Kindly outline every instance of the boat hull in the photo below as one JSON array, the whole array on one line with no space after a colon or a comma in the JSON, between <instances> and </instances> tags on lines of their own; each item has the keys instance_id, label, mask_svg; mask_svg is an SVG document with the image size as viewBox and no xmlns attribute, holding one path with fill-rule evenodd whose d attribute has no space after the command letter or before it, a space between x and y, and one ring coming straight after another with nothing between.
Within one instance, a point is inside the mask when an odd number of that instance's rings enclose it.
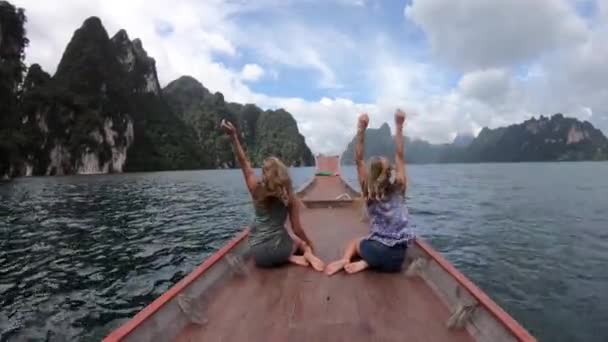
<instances>
[{"instance_id":1,"label":"boat hull","mask_svg":"<svg viewBox=\"0 0 608 342\"><path fill-rule=\"evenodd\" d=\"M287 340L291 341L332 340L366 341L372 339L401 341L405 339L428 341L536 341L525 329L428 244L418 238L409 248L403 272L396 274L382 274L369 271L353 275L340 274L330 277L307 268L290 265L274 269L257 269L248 255L247 238L249 233L247 228L180 282L107 337L104 341L178 341ZM318 169L336 176L316 176L297 191L302 204L302 223L314 242L316 254L328 261L339 257L348 240L367 234L367 225L358 192L339 177L339 159L334 157L317 158Z\"/></svg>"}]
</instances>

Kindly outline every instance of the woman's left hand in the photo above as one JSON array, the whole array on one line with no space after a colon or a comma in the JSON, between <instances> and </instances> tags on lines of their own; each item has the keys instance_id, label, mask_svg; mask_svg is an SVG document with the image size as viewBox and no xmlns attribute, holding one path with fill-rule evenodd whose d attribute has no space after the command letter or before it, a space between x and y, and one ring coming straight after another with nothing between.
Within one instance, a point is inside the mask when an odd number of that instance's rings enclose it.
<instances>
[{"instance_id":1,"label":"woman's left hand","mask_svg":"<svg viewBox=\"0 0 608 342\"><path fill-rule=\"evenodd\" d=\"M395 113L395 120L396 124L401 126L404 124L406 117L406 116L405 112L400 109L397 109Z\"/></svg>"},{"instance_id":2,"label":"woman's left hand","mask_svg":"<svg viewBox=\"0 0 608 342\"><path fill-rule=\"evenodd\" d=\"M232 123L228 121L224 120L222 120L221 125L227 135L231 136L235 136L236 134L236 129Z\"/></svg>"}]
</instances>

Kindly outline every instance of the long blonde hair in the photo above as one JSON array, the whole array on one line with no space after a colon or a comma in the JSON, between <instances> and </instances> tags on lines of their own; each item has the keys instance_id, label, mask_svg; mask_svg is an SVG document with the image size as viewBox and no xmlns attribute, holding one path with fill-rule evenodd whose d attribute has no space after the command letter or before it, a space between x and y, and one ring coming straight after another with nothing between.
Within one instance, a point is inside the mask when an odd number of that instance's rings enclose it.
<instances>
[{"instance_id":1,"label":"long blonde hair","mask_svg":"<svg viewBox=\"0 0 608 342\"><path fill-rule=\"evenodd\" d=\"M285 206L289 206L290 198L292 194L292 184L288 169L277 157L269 157L264 160L262 168L262 179L256 190L254 198L256 205L267 208L273 200L280 200Z\"/></svg>"},{"instance_id":2,"label":"long blonde hair","mask_svg":"<svg viewBox=\"0 0 608 342\"><path fill-rule=\"evenodd\" d=\"M376 200L381 200L385 198L387 194L393 190L393 185L391 181L392 169L389 161L384 157L372 157L370 160L367 174L367 178L363 187L363 196L367 201Z\"/></svg>"}]
</instances>

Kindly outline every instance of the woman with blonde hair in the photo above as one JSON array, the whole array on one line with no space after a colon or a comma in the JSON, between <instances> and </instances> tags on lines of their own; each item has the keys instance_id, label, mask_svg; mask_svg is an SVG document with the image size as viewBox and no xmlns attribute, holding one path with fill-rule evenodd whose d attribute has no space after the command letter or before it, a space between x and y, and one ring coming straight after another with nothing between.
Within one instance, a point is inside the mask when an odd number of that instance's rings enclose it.
<instances>
[{"instance_id":1,"label":"woman with blonde hair","mask_svg":"<svg viewBox=\"0 0 608 342\"><path fill-rule=\"evenodd\" d=\"M221 125L231 139L249 191L253 198L255 213L255 221L251 229L249 240L250 249L257 266L262 267L276 267L290 262L298 265L307 266L311 265L316 271L322 271L326 265L313 253L312 244L302 227L300 220L299 202L292 189L292 184L287 167L277 157L268 157L263 162L261 179L257 178L243 149L238 138L237 130L232 123L223 120ZM286 229L285 223L289 215L290 222L293 234Z\"/></svg>"},{"instance_id":2,"label":"woman with blonde hair","mask_svg":"<svg viewBox=\"0 0 608 342\"><path fill-rule=\"evenodd\" d=\"M396 131L395 136L396 153L394 167L386 157L371 157L369 164L369 169L366 169L364 158L364 136L369 120L367 113L359 116L355 156L359 183L361 184L363 198L366 202L370 225L370 234L364 237L355 239L349 243L342 258L328 265L325 271L329 276L343 269L348 273L356 273L369 268L387 272L399 272L404 261L408 242L414 238L407 208L405 204L405 195L407 184L405 169L403 134L403 127L405 120L405 113L398 109L395 114ZM354 260L357 256L361 260Z\"/></svg>"}]
</instances>

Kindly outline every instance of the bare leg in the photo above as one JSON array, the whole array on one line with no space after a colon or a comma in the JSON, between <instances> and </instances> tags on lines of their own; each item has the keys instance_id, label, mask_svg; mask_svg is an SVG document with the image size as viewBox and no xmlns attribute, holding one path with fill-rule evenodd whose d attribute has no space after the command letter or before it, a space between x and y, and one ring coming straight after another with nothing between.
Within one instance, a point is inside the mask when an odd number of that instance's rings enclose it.
<instances>
[{"instance_id":1,"label":"bare leg","mask_svg":"<svg viewBox=\"0 0 608 342\"><path fill-rule=\"evenodd\" d=\"M325 268L325 263L315 255L314 254L310 246L306 245L304 248L304 257L311 265L316 271L322 272Z\"/></svg>"},{"instance_id":2,"label":"bare leg","mask_svg":"<svg viewBox=\"0 0 608 342\"><path fill-rule=\"evenodd\" d=\"M349 264L353 257L358 254L358 246L362 238L360 238L350 241L346 248L345 252L342 258L327 265L324 272L328 275L332 275L343 269L347 264Z\"/></svg>"},{"instance_id":3,"label":"bare leg","mask_svg":"<svg viewBox=\"0 0 608 342\"><path fill-rule=\"evenodd\" d=\"M352 274L360 272L368 268L369 264L364 260L360 260L358 261L349 263L344 266L345 271L350 274Z\"/></svg>"},{"instance_id":4,"label":"bare leg","mask_svg":"<svg viewBox=\"0 0 608 342\"><path fill-rule=\"evenodd\" d=\"M303 257L307 263L311 265L315 270L319 271L323 271L325 267L325 263L314 254L311 247L305 242L298 237L294 235L292 237L294 241L294 253L299 250L303 252ZM295 255L291 257L296 257Z\"/></svg>"},{"instance_id":5,"label":"bare leg","mask_svg":"<svg viewBox=\"0 0 608 342\"><path fill-rule=\"evenodd\" d=\"M309 266L309 263L304 256L301 256L291 255L288 260L292 263L295 264L302 266Z\"/></svg>"}]
</instances>

